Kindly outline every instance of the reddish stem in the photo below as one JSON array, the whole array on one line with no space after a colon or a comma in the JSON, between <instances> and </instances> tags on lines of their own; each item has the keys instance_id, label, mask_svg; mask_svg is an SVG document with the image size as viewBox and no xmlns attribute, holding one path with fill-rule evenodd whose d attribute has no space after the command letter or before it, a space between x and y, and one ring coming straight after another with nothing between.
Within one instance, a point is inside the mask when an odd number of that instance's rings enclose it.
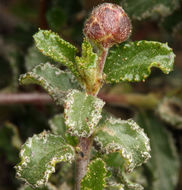
<instances>
[{"instance_id":1,"label":"reddish stem","mask_svg":"<svg viewBox=\"0 0 182 190\"><path fill-rule=\"evenodd\" d=\"M48 104L52 103L52 101L50 96L44 93L19 93L13 94L1 93L0 96L0 105L4 105L17 104Z\"/></svg>"},{"instance_id":2,"label":"reddish stem","mask_svg":"<svg viewBox=\"0 0 182 190\"><path fill-rule=\"evenodd\" d=\"M102 74L103 72L104 67L106 59L108 53L108 49L102 49L101 51L101 55L99 57L100 61L99 59L99 74Z\"/></svg>"},{"instance_id":3,"label":"reddish stem","mask_svg":"<svg viewBox=\"0 0 182 190\"><path fill-rule=\"evenodd\" d=\"M79 140L79 146L80 150L77 154L76 165L76 175L75 190L80 190L81 186L81 181L85 175L87 171L87 167L90 160L90 155L92 143L92 137L86 138L82 138L82 136Z\"/></svg>"}]
</instances>

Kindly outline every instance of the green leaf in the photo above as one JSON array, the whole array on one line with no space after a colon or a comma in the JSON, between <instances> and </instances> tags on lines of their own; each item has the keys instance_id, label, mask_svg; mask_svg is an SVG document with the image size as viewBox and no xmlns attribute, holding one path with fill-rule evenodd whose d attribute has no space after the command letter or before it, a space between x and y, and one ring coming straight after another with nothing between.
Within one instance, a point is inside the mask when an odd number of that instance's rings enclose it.
<instances>
[{"instance_id":1,"label":"green leaf","mask_svg":"<svg viewBox=\"0 0 182 190\"><path fill-rule=\"evenodd\" d=\"M74 158L74 151L73 147L72 147L66 143L62 137L44 131L38 135L34 135L33 137L28 139L24 145L23 144L22 149L20 153L21 162L16 166L17 174L18 177L23 180L27 183L35 187L38 187L46 184L50 175L55 171L55 164L63 161L67 161L71 162Z\"/></svg>"},{"instance_id":2,"label":"green leaf","mask_svg":"<svg viewBox=\"0 0 182 190\"><path fill-rule=\"evenodd\" d=\"M79 89L79 84L71 73L66 71L63 71L48 63L44 63L46 64L41 64L35 67L32 71L20 76L20 78L19 80L21 85L33 84L37 84L43 87L49 94L57 104L62 105L63 101L63 99L67 93L68 90L71 89Z\"/></svg>"},{"instance_id":3,"label":"green leaf","mask_svg":"<svg viewBox=\"0 0 182 190\"><path fill-rule=\"evenodd\" d=\"M53 118L49 120L49 124L51 129L54 134L60 135L64 138L65 136L66 128L64 116L63 114L58 114L53 117Z\"/></svg>"},{"instance_id":4,"label":"green leaf","mask_svg":"<svg viewBox=\"0 0 182 190\"><path fill-rule=\"evenodd\" d=\"M144 189L143 186L139 185L141 184L131 182L128 178L128 175L127 177L124 171L120 174L120 176L121 180L125 187L124 189L127 190L143 190Z\"/></svg>"},{"instance_id":5,"label":"green leaf","mask_svg":"<svg viewBox=\"0 0 182 190\"><path fill-rule=\"evenodd\" d=\"M46 186L38 188L33 188L30 186L26 185L22 185L18 190L56 190L56 186L55 188L52 184L48 183Z\"/></svg>"},{"instance_id":6,"label":"green leaf","mask_svg":"<svg viewBox=\"0 0 182 190\"><path fill-rule=\"evenodd\" d=\"M39 30L39 32L38 32L33 36L36 44L36 47L45 55L50 57L54 60L62 63L70 69L73 73L77 75L78 74L74 65L75 57L77 51L76 47L65 41L57 34L53 32L46 30Z\"/></svg>"},{"instance_id":7,"label":"green leaf","mask_svg":"<svg viewBox=\"0 0 182 190\"><path fill-rule=\"evenodd\" d=\"M106 177L107 172L104 161L102 159L98 158L98 159L91 161L91 162L88 167L87 172L84 178L82 179L81 184L81 190L103 190L106 185L105 179Z\"/></svg>"},{"instance_id":8,"label":"green leaf","mask_svg":"<svg viewBox=\"0 0 182 190\"><path fill-rule=\"evenodd\" d=\"M51 58L45 56L34 46L33 46L29 48L28 51L28 52L25 58L25 66L27 71L31 71L33 68L41 63L51 62L55 62L54 61L50 59Z\"/></svg>"},{"instance_id":9,"label":"green leaf","mask_svg":"<svg viewBox=\"0 0 182 190\"><path fill-rule=\"evenodd\" d=\"M145 81L146 78L150 75L152 66L153 67L155 67L159 68L166 74L173 70L173 65L175 56L171 48L169 48L167 44L159 43L161 42L147 41L138 41L134 42L127 42L116 46L111 49L107 58L105 66L104 71L107 77L106 80L109 83L116 83L122 81L128 81L132 82Z\"/></svg>"},{"instance_id":10,"label":"green leaf","mask_svg":"<svg viewBox=\"0 0 182 190\"><path fill-rule=\"evenodd\" d=\"M175 97L171 97L173 98L164 98L158 106L157 112L158 112L161 119L168 123L173 127L176 129L182 129L182 101L179 99Z\"/></svg>"},{"instance_id":11,"label":"green leaf","mask_svg":"<svg viewBox=\"0 0 182 190\"><path fill-rule=\"evenodd\" d=\"M178 6L179 5L178 0L139 0L135 1L131 0L123 0L122 3L123 7L129 14L132 18L133 19L141 20L149 17L159 15L164 17L171 14Z\"/></svg>"},{"instance_id":12,"label":"green leaf","mask_svg":"<svg viewBox=\"0 0 182 190\"><path fill-rule=\"evenodd\" d=\"M88 95L79 91L75 90L73 90L68 94L66 99L65 102L65 107L64 111L65 117L65 122L68 128L68 130L72 135L84 137L89 137L94 131L98 123L101 118L101 113L103 105L104 107L104 102L100 99L90 95Z\"/></svg>"},{"instance_id":13,"label":"green leaf","mask_svg":"<svg viewBox=\"0 0 182 190\"><path fill-rule=\"evenodd\" d=\"M67 128L65 124L65 122L64 115L62 114L59 114L55 115L50 121L49 119L49 124L51 129L53 133L59 135L65 139L67 143L73 146L76 146L78 143L78 139L76 137L69 135L71 134L66 133Z\"/></svg>"},{"instance_id":14,"label":"green leaf","mask_svg":"<svg viewBox=\"0 0 182 190\"><path fill-rule=\"evenodd\" d=\"M121 157L120 153L118 152L114 152L110 154L104 154L102 158L106 163L107 165L107 167L118 168L122 167L120 168L122 168L124 164L124 161Z\"/></svg>"},{"instance_id":15,"label":"green leaf","mask_svg":"<svg viewBox=\"0 0 182 190\"><path fill-rule=\"evenodd\" d=\"M137 182L141 182L143 180L143 176L141 175L141 171L139 174L139 171L135 169L134 171L126 175L126 174L123 167L124 161L121 157L119 152L113 152L115 153L108 154L103 156L103 160L106 162L108 170L110 171L111 175L111 176L108 181L107 186L109 187L106 189L119 189L119 187L123 188L125 190L143 190L143 187ZM115 179L116 181L113 180Z\"/></svg>"},{"instance_id":16,"label":"green leaf","mask_svg":"<svg viewBox=\"0 0 182 190\"><path fill-rule=\"evenodd\" d=\"M150 151L149 139L148 138L141 128L132 120L123 120L111 118L110 118L106 120L104 124L102 124L97 132L94 140L97 146L100 147L100 151L105 153L108 154L115 152L119 152L121 156L124 160L125 161L124 166L127 171L132 171L136 166L140 166L143 163L147 161L150 157L149 151Z\"/></svg>"},{"instance_id":17,"label":"green leaf","mask_svg":"<svg viewBox=\"0 0 182 190\"><path fill-rule=\"evenodd\" d=\"M151 158L147 164L147 171L152 173L152 175L148 175L148 182L149 186L145 189L156 190L171 190L175 189L178 180L179 168L179 159L176 153L176 151L174 141L171 136L169 132L165 129L165 126L160 123L153 114L144 112L142 112L137 115L137 120L139 124L143 127L145 131L148 135L150 139L151 145Z\"/></svg>"},{"instance_id":18,"label":"green leaf","mask_svg":"<svg viewBox=\"0 0 182 190\"><path fill-rule=\"evenodd\" d=\"M98 58L97 54L93 52L93 48L89 42L85 38L82 44L82 56L80 57L76 57L76 60L77 68L79 72L87 86L93 86L95 84L97 77L98 73L97 68L97 64Z\"/></svg>"}]
</instances>

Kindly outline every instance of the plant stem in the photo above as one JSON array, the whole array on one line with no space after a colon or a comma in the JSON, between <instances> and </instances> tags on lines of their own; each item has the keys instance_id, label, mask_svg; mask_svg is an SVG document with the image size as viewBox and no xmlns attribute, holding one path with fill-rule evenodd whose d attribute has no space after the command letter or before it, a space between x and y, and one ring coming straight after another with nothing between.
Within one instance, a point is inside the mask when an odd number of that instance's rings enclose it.
<instances>
[{"instance_id":1,"label":"plant stem","mask_svg":"<svg viewBox=\"0 0 182 190\"><path fill-rule=\"evenodd\" d=\"M90 159L90 154L92 146L92 142L93 140L92 136L88 138L80 138L79 141L79 145L80 151L77 155L76 164L76 181L75 190L80 190L81 186L81 181L82 179L85 175L87 171L87 167L89 163ZM98 54L99 58L98 63L98 76L97 80L96 80L98 84L96 84L94 88L90 88L93 90L88 90L87 93L93 96L97 96L98 93L102 86L103 80L103 70L106 58L108 53L108 49L101 49L103 50L99 50Z\"/></svg>"},{"instance_id":2,"label":"plant stem","mask_svg":"<svg viewBox=\"0 0 182 190\"><path fill-rule=\"evenodd\" d=\"M99 63L99 74L102 74L103 72L104 67L106 59L108 53L108 49L102 49L101 51L100 49Z\"/></svg>"},{"instance_id":3,"label":"plant stem","mask_svg":"<svg viewBox=\"0 0 182 190\"><path fill-rule=\"evenodd\" d=\"M79 141L79 146L80 150L77 155L76 164L76 181L75 190L80 190L81 186L81 181L84 176L85 176L87 169L88 164L90 160L90 153L92 145L92 137L88 137L90 138L80 138Z\"/></svg>"}]
</instances>

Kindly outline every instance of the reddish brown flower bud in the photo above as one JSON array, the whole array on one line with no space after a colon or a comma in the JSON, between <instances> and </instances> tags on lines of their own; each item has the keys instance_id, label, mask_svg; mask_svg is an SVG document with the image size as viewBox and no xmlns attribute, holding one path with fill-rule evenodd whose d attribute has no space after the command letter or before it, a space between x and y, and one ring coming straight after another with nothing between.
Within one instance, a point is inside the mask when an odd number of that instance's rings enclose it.
<instances>
[{"instance_id":1,"label":"reddish brown flower bud","mask_svg":"<svg viewBox=\"0 0 182 190\"><path fill-rule=\"evenodd\" d=\"M132 29L131 23L129 18L123 9L119 6L114 4L108 3L104 3L93 9L93 10L90 16L86 22L85 25L83 32L88 39L96 43L105 48L109 48L114 45L114 44L123 42L123 41L127 40L131 33L131 27Z\"/></svg>"}]
</instances>

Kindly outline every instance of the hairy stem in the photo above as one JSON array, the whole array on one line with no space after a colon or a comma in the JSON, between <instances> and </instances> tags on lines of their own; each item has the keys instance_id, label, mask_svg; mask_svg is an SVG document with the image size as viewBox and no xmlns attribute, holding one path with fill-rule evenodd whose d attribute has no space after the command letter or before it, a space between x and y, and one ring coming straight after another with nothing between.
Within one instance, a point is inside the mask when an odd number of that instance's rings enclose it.
<instances>
[{"instance_id":1,"label":"hairy stem","mask_svg":"<svg viewBox=\"0 0 182 190\"><path fill-rule=\"evenodd\" d=\"M102 74L103 72L104 67L106 59L108 53L108 49L103 49L100 51L99 62L99 74Z\"/></svg>"},{"instance_id":2,"label":"hairy stem","mask_svg":"<svg viewBox=\"0 0 182 190\"><path fill-rule=\"evenodd\" d=\"M87 167L89 163L90 159L90 154L92 146L92 137L88 137L90 138L80 138L79 141L79 145L80 151L77 155L76 164L76 181L75 190L80 190L81 186L81 181L85 175L87 171ZM90 91L89 87L87 91L87 94L89 94L96 97L101 88L103 83L103 70L106 58L108 53L108 49L103 49L98 52L99 59L98 62L98 76L97 81L96 79L97 84L95 84L94 88L90 88L93 89Z\"/></svg>"},{"instance_id":3,"label":"hairy stem","mask_svg":"<svg viewBox=\"0 0 182 190\"><path fill-rule=\"evenodd\" d=\"M90 160L90 153L92 145L92 139L91 137L89 138L80 138L79 141L79 146L80 150L77 154L76 165L76 181L75 190L80 190L81 186L81 181L84 176L85 176L87 169L88 164Z\"/></svg>"}]
</instances>

